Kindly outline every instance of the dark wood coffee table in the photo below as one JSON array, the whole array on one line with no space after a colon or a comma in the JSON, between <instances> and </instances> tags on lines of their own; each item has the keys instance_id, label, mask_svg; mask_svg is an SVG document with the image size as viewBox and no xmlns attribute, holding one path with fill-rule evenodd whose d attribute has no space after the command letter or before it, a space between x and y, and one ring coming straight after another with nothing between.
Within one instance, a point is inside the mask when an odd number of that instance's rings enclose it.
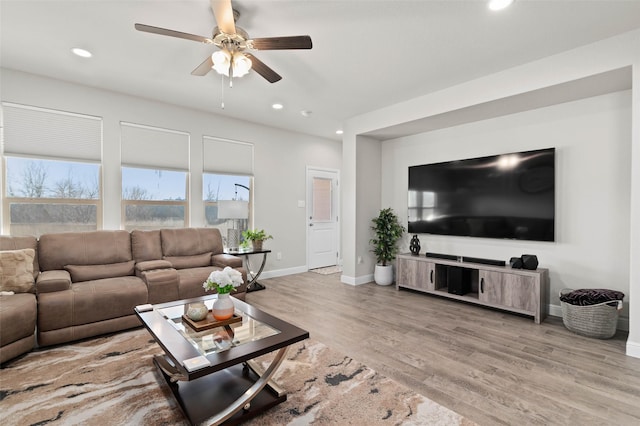
<instances>
[{"instance_id":1,"label":"dark wood coffee table","mask_svg":"<svg viewBox=\"0 0 640 426\"><path fill-rule=\"evenodd\" d=\"M242 316L242 321L229 325L197 331L181 319L190 302L203 301L210 308L217 295L212 295L194 299L135 307L136 314L155 340L163 348L164 354L154 356L154 362L160 370L190 424L238 424L286 400L286 394L270 379L284 359L288 346L308 338L308 332L264 312L240 300L233 298L237 315ZM278 350L277 355L264 372L251 359Z\"/></svg>"}]
</instances>

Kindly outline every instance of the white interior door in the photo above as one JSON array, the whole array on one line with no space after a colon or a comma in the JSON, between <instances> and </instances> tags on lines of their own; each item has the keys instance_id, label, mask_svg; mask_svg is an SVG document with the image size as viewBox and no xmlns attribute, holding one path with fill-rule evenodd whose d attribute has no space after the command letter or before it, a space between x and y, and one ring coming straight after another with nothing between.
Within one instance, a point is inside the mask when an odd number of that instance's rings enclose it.
<instances>
[{"instance_id":1,"label":"white interior door","mask_svg":"<svg viewBox=\"0 0 640 426\"><path fill-rule=\"evenodd\" d=\"M308 248L307 253L309 269L337 265L339 258L339 249L338 202L339 198L338 189L338 172L334 170L307 168L307 234Z\"/></svg>"}]
</instances>

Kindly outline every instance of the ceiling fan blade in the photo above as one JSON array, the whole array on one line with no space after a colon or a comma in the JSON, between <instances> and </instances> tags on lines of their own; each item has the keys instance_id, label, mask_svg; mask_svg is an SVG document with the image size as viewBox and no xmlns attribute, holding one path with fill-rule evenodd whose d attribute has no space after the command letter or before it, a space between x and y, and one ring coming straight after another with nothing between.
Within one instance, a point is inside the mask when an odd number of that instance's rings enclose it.
<instances>
[{"instance_id":1,"label":"ceiling fan blade","mask_svg":"<svg viewBox=\"0 0 640 426\"><path fill-rule=\"evenodd\" d=\"M208 56L202 63L191 72L192 75L197 76L203 76L207 74L212 68L213 66L213 62L211 56Z\"/></svg>"},{"instance_id":2,"label":"ceiling fan blade","mask_svg":"<svg viewBox=\"0 0 640 426\"><path fill-rule=\"evenodd\" d=\"M227 34L231 35L236 33L234 14L232 9L231 0L210 0L211 7L216 20L218 26L221 31Z\"/></svg>"},{"instance_id":3,"label":"ceiling fan blade","mask_svg":"<svg viewBox=\"0 0 640 426\"><path fill-rule=\"evenodd\" d=\"M136 30L150 33L168 36L200 42L209 44L214 42L209 38L192 34L177 31L163 28L146 25L144 24L136 23L135 28Z\"/></svg>"},{"instance_id":4,"label":"ceiling fan blade","mask_svg":"<svg viewBox=\"0 0 640 426\"><path fill-rule=\"evenodd\" d=\"M258 50L272 50L295 49L312 49L312 41L310 36L305 35L303 36L273 37L267 38L258 38L251 40L251 47Z\"/></svg>"},{"instance_id":5,"label":"ceiling fan blade","mask_svg":"<svg viewBox=\"0 0 640 426\"><path fill-rule=\"evenodd\" d=\"M253 55L249 53L244 52L244 55L251 60L252 64L252 69L264 78L271 83L274 83L282 79L282 77L269 67Z\"/></svg>"}]
</instances>

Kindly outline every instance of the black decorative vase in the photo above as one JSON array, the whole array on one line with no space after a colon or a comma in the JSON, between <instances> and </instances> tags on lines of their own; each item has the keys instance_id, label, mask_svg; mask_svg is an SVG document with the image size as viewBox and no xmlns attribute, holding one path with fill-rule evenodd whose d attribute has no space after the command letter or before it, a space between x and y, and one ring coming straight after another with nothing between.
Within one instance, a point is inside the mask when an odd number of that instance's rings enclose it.
<instances>
[{"instance_id":1,"label":"black decorative vase","mask_svg":"<svg viewBox=\"0 0 640 426\"><path fill-rule=\"evenodd\" d=\"M420 242L417 235L413 235L413 236L410 242L410 250L413 255L418 255L421 249Z\"/></svg>"}]
</instances>

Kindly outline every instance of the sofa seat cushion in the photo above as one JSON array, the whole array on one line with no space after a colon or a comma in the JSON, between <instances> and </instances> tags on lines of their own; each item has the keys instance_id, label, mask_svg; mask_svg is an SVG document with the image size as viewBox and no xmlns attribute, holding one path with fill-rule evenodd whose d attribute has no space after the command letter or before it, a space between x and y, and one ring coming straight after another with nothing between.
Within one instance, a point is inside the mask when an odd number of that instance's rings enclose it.
<instances>
[{"instance_id":1,"label":"sofa seat cushion","mask_svg":"<svg viewBox=\"0 0 640 426\"><path fill-rule=\"evenodd\" d=\"M35 293L35 283L33 271L35 254L34 249L29 248L25 249L0 251L0 291L9 291L17 293Z\"/></svg>"},{"instance_id":2,"label":"sofa seat cushion","mask_svg":"<svg viewBox=\"0 0 640 426\"><path fill-rule=\"evenodd\" d=\"M215 294L215 291L205 291L203 285L203 284L209 276L211 272L224 269L214 266L210 266L208 267L192 268L179 270L177 271L179 280L178 286L180 299L184 299L203 296L210 294ZM237 288L231 294L239 292L246 292L246 283Z\"/></svg>"},{"instance_id":3,"label":"sofa seat cushion","mask_svg":"<svg viewBox=\"0 0 640 426\"><path fill-rule=\"evenodd\" d=\"M36 295L28 293L0 296L0 346L5 346L26 337L33 336L35 331L37 311L36 310Z\"/></svg>"},{"instance_id":4,"label":"sofa seat cushion","mask_svg":"<svg viewBox=\"0 0 640 426\"><path fill-rule=\"evenodd\" d=\"M172 267L176 269L198 268L199 267L211 266L212 252L202 254L186 256L165 256L163 259L170 262Z\"/></svg>"},{"instance_id":5,"label":"sofa seat cushion","mask_svg":"<svg viewBox=\"0 0 640 426\"><path fill-rule=\"evenodd\" d=\"M70 290L48 293L39 293L38 298L38 327L40 331L46 331L81 325L111 319L132 315L135 306L147 303L147 288L142 279L133 276L88 281L71 284Z\"/></svg>"},{"instance_id":6,"label":"sofa seat cushion","mask_svg":"<svg viewBox=\"0 0 640 426\"><path fill-rule=\"evenodd\" d=\"M111 278L134 275L134 269L135 263L132 259L131 261L107 264L95 265L65 265L65 269L70 273L72 282L79 282L104 279L105 278Z\"/></svg>"}]
</instances>

